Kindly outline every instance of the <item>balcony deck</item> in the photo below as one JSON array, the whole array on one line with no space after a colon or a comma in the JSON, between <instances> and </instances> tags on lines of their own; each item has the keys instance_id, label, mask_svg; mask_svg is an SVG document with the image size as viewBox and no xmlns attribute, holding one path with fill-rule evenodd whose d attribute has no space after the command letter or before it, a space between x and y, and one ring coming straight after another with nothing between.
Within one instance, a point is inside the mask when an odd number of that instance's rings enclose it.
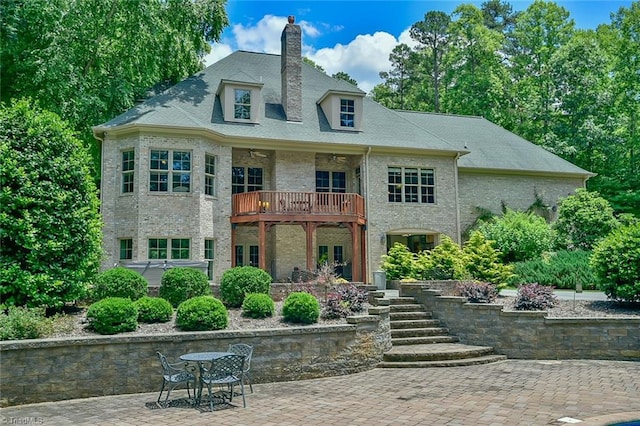
<instances>
[{"instance_id":1,"label":"balcony deck","mask_svg":"<svg viewBox=\"0 0 640 426\"><path fill-rule=\"evenodd\" d=\"M257 191L245 193L234 194L232 198L232 214L231 223L272 222L336 222L341 223L350 222L362 225L366 224L364 198L357 193L288 192L276 191Z\"/></svg>"}]
</instances>

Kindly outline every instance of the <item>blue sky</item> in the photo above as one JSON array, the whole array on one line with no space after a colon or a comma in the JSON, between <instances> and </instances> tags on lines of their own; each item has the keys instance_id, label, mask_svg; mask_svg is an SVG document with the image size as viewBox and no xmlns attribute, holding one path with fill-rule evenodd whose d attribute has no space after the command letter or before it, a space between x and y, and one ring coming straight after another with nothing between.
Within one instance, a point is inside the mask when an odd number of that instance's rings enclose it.
<instances>
[{"instance_id":1,"label":"blue sky","mask_svg":"<svg viewBox=\"0 0 640 426\"><path fill-rule=\"evenodd\" d=\"M340 71L346 72L358 81L359 87L367 92L380 81L378 73L389 69L388 55L399 42L413 44L407 32L412 24L423 19L426 12L434 10L450 13L461 3L472 3L480 7L483 1L453 1L449 0L429 1L407 0L318 0L304 1L282 0L227 0L226 10L231 24L224 32L221 43L215 44L210 55L204 60L208 65L238 49L260 52L280 53L280 35L288 15L294 15L303 32L303 54L319 64L330 74ZM610 14L622 7L630 7L632 1L604 0L557 0L557 4L567 9L577 28L595 28L600 24L610 23ZM531 4L530 0L514 0L509 2L515 10L524 10Z\"/></svg>"}]
</instances>

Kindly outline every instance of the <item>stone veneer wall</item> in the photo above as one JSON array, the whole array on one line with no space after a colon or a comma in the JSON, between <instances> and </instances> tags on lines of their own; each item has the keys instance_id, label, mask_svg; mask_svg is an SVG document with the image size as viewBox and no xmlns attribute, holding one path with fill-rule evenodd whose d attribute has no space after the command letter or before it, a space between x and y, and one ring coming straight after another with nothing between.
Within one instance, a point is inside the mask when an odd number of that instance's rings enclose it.
<instances>
[{"instance_id":1,"label":"stone veneer wall","mask_svg":"<svg viewBox=\"0 0 640 426\"><path fill-rule=\"evenodd\" d=\"M466 302L466 298L451 296L441 296L441 291L430 289L427 283L410 284L402 283L401 296L412 296L446 326L452 335L458 336L463 344L487 346L493 347L497 353L506 355L510 358L527 359L603 359L640 361L640 319L630 318L621 319L613 318L547 318L545 312L537 311L502 311L502 305L492 304L474 304Z\"/></svg>"},{"instance_id":2,"label":"stone veneer wall","mask_svg":"<svg viewBox=\"0 0 640 426\"><path fill-rule=\"evenodd\" d=\"M161 382L161 373L156 351L160 351L171 360L177 360L180 355L189 352L223 351L232 343L246 343L254 346L251 369L253 383L297 380L355 373L373 368L382 360L383 352L391 348L388 306L370 307L368 315L347 318L347 324L335 326L310 326L274 329L235 331L187 332L158 335L123 335L82 338L48 339L0 342L0 406L14 405L98 396L159 391Z\"/></svg>"}]
</instances>

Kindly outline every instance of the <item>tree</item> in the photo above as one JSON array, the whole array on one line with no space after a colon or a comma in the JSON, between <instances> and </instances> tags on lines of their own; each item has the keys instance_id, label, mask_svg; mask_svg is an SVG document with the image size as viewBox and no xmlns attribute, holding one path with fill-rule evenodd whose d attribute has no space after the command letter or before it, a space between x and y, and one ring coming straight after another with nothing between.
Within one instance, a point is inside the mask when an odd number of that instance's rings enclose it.
<instances>
[{"instance_id":1,"label":"tree","mask_svg":"<svg viewBox=\"0 0 640 426\"><path fill-rule=\"evenodd\" d=\"M97 191L90 174L90 155L66 124L56 114L43 110L28 100L15 101L9 106L0 105L0 302L9 305L59 307L84 295L86 285L97 273L101 256L101 225L98 209Z\"/></svg>"},{"instance_id":2,"label":"tree","mask_svg":"<svg viewBox=\"0 0 640 426\"><path fill-rule=\"evenodd\" d=\"M302 57L302 61L310 65L316 69L326 74L326 72L324 68L316 63L311 59L307 57Z\"/></svg>"},{"instance_id":3,"label":"tree","mask_svg":"<svg viewBox=\"0 0 640 426\"><path fill-rule=\"evenodd\" d=\"M512 5L501 0L489 0L481 3L481 9L483 17L483 22L486 27L490 29L505 33L509 32L514 25L519 12L513 12Z\"/></svg>"},{"instance_id":4,"label":"tree","mask_svg":"<svg viewBox=\"0 0 640 426\"><path fill-rule=\"evenodd\" d=\"M357 87L357 81L352 78L348 73L340 71L340 72L334 74L330 77L338 79L343 80Z\"/></svg>"},{"instance_id":5,"label":"tree","mask_svg":"<svg viewBox=\"0 0 640 426\"><path fill-rule=\"evenodd\" d=\"M409 31L412 38L422 45L418 49L425 55L424 68L426 73L429 77L433 92L433 110L440 113L440 93L442 89L441 85L443 74L442 59L448 47L449 42L448 27L451 20L449 16L443 12L437 11L431 11L425 14L424 20L414 23Z\"/></svg>"},{"instance_id":6,"label":"tree","mask_svg":"<svg viewBox=\"0 0 640 426\"><path fill-rule=\"evenodd\" d=\"M453 13L453 20L449 28L450 40L450 47L444 58L447 71L445 78L447 89L445 101L446 111L458 114L482 116L496 122L503 112L504 106L507 102L504 95L504 88L508 79L508 75L502 61L500 50L504 43L504 36L500 33L484 26L482 12L473 5L460 5Z\"/></svg>"},{"instance_id":7,"label":"tree","mask_svg":"<svg viewBox=\"0 0 640 426\"><path fill-rule=\"evenodd\" d=\"M561 200L558 205L558 218L554 225L558 247L570 250L591 250L594 244L606 236L617 227L618 223L608 202L597 193L578 188L575 193Z\"/></svg>"},{"instance_id":8,"label":"tree","mask_svg":"<svg viewBox=\"0 0 640 426\"><path fill-rule=\"evenodd\" d=\"M512 57L515 104L515 113L517 117L515 132L521 136L552 151L555 147L555 138L550 127L554 118L555 104L555 84L551 60L555 52L570 39L574 31L574 21L570 19L568 11L552 2L537 0L518 16L512 35L515 44L516 54Z\"/></svg>"},{"instance_id":9,"label":"tree","mask_svg":"<svg viewBox=\"0 0 640 426\"><path fill-rule=\"evenodd\" d=\"M210 49L210 42L218 41L223 29L228 23L223 0L166 1L150 0L123 1L111 0L93 0L85 1L63 0L0 1L0 36L2 72L0 87L0 99L5 102L12 98L30 97L38 100L42 108L57 113L77 131L88 147L94 148L94 159L99 158L90 127L108 120L132 107L137 101L146 97L150 89L160 83L173 84L203 68L202 58Z\"/></svg>"}]
</instances>

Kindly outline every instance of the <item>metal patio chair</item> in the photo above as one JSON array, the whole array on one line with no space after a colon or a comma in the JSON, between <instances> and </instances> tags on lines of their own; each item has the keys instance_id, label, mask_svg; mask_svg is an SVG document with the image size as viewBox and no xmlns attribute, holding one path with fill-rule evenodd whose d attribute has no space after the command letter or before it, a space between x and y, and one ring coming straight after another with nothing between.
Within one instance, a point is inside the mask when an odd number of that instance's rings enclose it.
<instances>
[{"instance_id":1,"label":"metal patio chair","mask_svg":"<svg viewBox=\"0 0 640 426\"><path fill-rule=\"evenodd\" d=\"M250 365L252 356L253 348L251 345L245 344L230 344L227 351L236 354L241 355L245 357L244 362L242 377L244 384L249 384L250 388L250 392L253 393L252 384L250 374Z\"/></svg>"},{"instance_id":2,"label":"metal patio chair","mask_svg":"<svg viewBox=\"0 0 640 426\"><path fill-rule=\"evenodd\" d=\"M194 374L187 369L187 363L183 362L177 363L169 363L166 357L158 351L156 352L161 364L163 381L161 390L157 400L157 402L166 408L171 391L181 384L186 384L189 399L191 398L189 386L189 383L193 383L194 397L196 392L196 378ZM160 402L163 391L167 385L167 393L163 404Z\"/></svg>"},{"instance_id":3,"label":"metal patio chair","mask_svg":"<svg viewBox=\"0 0 640 426\"><path fill-rule=\"evenodd\" d=\"M212 386L217 385L222 387L226 387L230 390L229 395L229 402L231 402L234 396L233 385L240 385L240 394L243 400L243 406L246 407L246 403L242 375L244 360L244 356L234 354L232 355L227 355L212 360L209 368L202 366L200 368L200 381L202 385L207 387L209 400L211 411L214 411L214 395L212 391Z\"/></svg>"}]
</instances>

